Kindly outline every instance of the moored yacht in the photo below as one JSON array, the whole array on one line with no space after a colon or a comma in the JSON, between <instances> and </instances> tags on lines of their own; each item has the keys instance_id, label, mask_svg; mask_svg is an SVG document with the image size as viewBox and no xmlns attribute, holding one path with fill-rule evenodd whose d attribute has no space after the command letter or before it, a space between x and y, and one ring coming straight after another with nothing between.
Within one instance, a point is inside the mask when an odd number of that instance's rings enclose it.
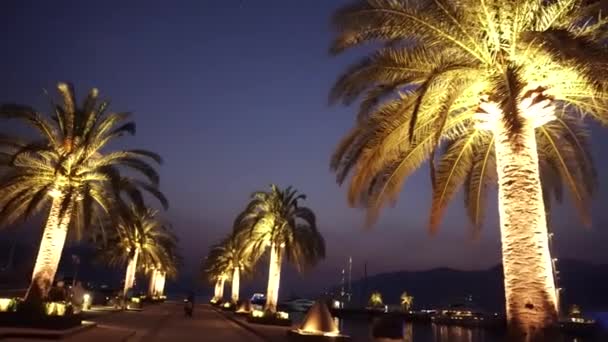
<instances>
[{"instance_id":1,"label":"moored yacht","mask_svg":"<svg viewBox=\"0 0 608 342\"><path fill-rule=\"evenodd\" d=\"M577 305L573 305L570 310L568 315L560 319L559 323L561 330L567 333L571 333L577 335L583 334L592 333L596 330L597 325L595 319L585 318L580 309Z\"/></svg>"},{"instance_id":2,"label":"moored yacht","mask_svg":"<svg viewBox=\"0 0 608 342\"><path fill-rule=\"evenodd\" d=\"M470 327L500 327L504 325L504 319L497 313L487 313L473 304L470 297L464 303L451 305L446 308L438 310L436 312L431 318L432 323L443 325L454 325Z\"/></svg>"}]
</instances>

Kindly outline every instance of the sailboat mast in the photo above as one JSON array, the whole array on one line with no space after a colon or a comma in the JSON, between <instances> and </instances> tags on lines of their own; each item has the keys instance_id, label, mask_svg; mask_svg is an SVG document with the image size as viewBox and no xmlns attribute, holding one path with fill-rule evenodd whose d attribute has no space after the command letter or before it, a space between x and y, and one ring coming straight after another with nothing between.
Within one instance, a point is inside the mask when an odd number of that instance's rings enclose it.
<instances>
[{"instance_id":1,"label":"sailboat mast","mask_svg":"<svg viewBox=\"0 0 608 342\"><path fill-rule=\"evenodd\" d=\"M348 301L350 304L352 293L352 258L353 257L349 256L348 267L348 284L347 289Z\"/></svg>"}]
</instances>

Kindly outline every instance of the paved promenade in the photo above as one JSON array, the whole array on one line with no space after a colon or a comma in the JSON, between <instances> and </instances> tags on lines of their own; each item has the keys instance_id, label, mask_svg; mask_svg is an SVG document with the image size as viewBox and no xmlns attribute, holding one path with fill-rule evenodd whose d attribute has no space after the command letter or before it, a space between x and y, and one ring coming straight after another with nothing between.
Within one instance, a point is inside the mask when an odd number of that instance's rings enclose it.
<instances>
[{"instance_id":1,"label":"paved promenade","mask_svg":"<svg viewBox=\"0 0 608 342\"><path fill-rule=\"evenodd\" d=\"M133 342L178 341L182 342L195 341L218 342L223 341L227 342L236 341L259 342L263 340L237 324L218 313L208 306L204 305L197 305L193 318L184 317L182 305L167 303L168 304L146 306L144 311L138 312L99 313L88 319L96 322L98 326L84 332L76 334L62 341L109 342L117 342L122 341ZM20 339L12 338L4 341L39 341L32 339Z\"/></svg>"}]
</instances>

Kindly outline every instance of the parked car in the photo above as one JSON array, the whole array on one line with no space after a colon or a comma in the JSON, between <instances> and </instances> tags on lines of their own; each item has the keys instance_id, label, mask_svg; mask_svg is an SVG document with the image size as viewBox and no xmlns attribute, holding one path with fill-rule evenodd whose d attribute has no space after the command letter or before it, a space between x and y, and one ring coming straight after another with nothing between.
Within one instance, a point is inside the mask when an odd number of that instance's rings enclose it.
<instances>
[{"instance_id":1,"label":"parked car","mask_svg":"<svg viewBox=\"0 0 608 342\"><path fill-rule=\"evenodd\" d=\"M314 304L314 302L310 300L306 299L296 299L285 303L290 311L299 312L305 312L309 310Z\"/></svg>"},{"instance_id":2,"label":"parked car","mask_svg":"<svg viewBox=\"0 0 608 342\"><path fill-rule=\"evenodd\" d=\"M250 300L252 307L253 310L263 310L264 307L266 302L266 298L264 294L258 293L254 293L251 298Z\"/></svg>"}]
</instances>

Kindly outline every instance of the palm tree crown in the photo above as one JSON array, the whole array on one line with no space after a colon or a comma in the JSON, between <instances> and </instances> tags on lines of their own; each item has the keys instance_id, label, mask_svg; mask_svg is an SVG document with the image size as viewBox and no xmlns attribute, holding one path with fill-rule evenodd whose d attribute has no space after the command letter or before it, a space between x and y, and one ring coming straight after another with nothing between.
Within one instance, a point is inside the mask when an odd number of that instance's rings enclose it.
<instances>
[{"instance_id":1,"label":"palm tree crown","mask_svg":"<svg viewBox=\"0 0 608 342\"><path fill-rule=\"evenodd\" d=\"M203 275L210 283L214 283L222 278L227 279L230 275L228 266L225 259L221 257L221 250L213 246L203 261L201 266L201 270Z\"/></svg>"},{"instance_id":2,"label":"palm tree crown","mask_svg":"<svg viewBox=\"0 0 608 342\"><path fill-rule=\"evenodd\" d=\"M107 111L108 103L104 101L98 102L98 89L92 89L81 106L77 105L73 88L70 84L59 83L58 90L62 100L61 104L52 103L52 113L46 117L28 106L12 104L0 104L0 117L20 119L36 130L38 137L34 139L22 139L2 135L0 142L4 148L1 157L2 164L9 167L0 180L0 223L9 224L20 218L26 218L42 209L51 197L62 195L62 212L70 206L70 225L79 228L75 231L80 234L80 228L90 226L93 214L101 210L107 214L121 199L119 193L124 192L138 207L143 207L142 189L157 197L166 208L167 199L158 191L159 175L146 159L159 163L162 159L157 154L139 149L111 152L103 151L110 142L126 133L135 134L135 123L127 121L130 113L111 113ZM128 177L121 174L122 167L134 170L145 177L146 181Z\"/></svg>"},{"instance_id":3,"label":"palm tree crown","mask_svg":"<svg viewBox=\"0 0 608 342\"><path fill-rule=\"evenodd\" d=\"M596 178L588 148L587 134L579 114L588 114L603 123L608 123L606 99L606 48L602 45L608 20L599 15L599 3L566 0L544 1L444 1L406 1L371 0L356 2L337 11L333 19L336 35L331 51L337 53L365 43L380 42L386 44L349 68L337 81L331 93L331 101L349 104L361 99L358 117L354 128L345 136L332 157L331 166L341 184L353 173L348 196L350 204L368 207L369 223L375 220L381 207L396 199L406 178L428 158L431 163L431 172L434 188L430 230L436 230L442 213L453 194L464 184L466 207L475 227L479 229L483 216L483 198L494 171L494 137L483 128L484 114L479 105L486 100L497 104L504 114L502 118L515 142L522 127L522 99L534 96L537 103L548 100L556 107L556 120L539 123L536 131L543 183L547 195L553 192L559 200L563 183L568 187L583 217L587 218L588 203ZM435 153L441 146L445 147L435 172Z\"/></svg>"},{"instance_id":4,"label":"palm tree crown","mask_svg":"<svg viewBox=\"0 0 608 342\"><path fill-rule=\"evenodd\" d=\"M302 200L307 197L288 186L284 191L280 189L275 185L271 185L271 190L267 192L260 191L253 194L247 207L237 218L235 224L235 230L248 233L253 250L263 251L267 245L273 244L284 247L287 259L291 262L300 270L307 266L311 266L325 257L325 244L323 238L317 229L315 216L312 210L298 205L298 201Z\"/></svg>"},{"instance_id":5,"label":"palm tree crown","mask_svg":"<svg viewBox=\"0 0 608 342\"><path fill-rule=\"evenodd\" d=\"M254 244L249 242L247 238L247 233L236 231L216 245L212 246L209 255L209 260L213 260L211 269L217 268L219 270L215 273L225 273L229 280L235 268L238 268L241 274L249 274L253 271L253 267L260 255L259 251L252 248Z\"/></svg>"},{"instance_id":6,"label":"palm tree crown","mask_svg":"<svg viewBox=\"0 0 608 342\"><path fill-rule=\"evenodd\" d=\"M158 218L158 211L150 208L141 209L134 205L130 205L128 210L129 214L120 216L117 221L110 221L113 226L109 228L102 227L101 237L105 243L99 244L102 259L114 266L125 265L138 252L137 268L143 269L155 267L159 264L169 272L174 273L178 258L176 252L177 238L172 232L169 226Z\"/></svg>"}]
</instances>

